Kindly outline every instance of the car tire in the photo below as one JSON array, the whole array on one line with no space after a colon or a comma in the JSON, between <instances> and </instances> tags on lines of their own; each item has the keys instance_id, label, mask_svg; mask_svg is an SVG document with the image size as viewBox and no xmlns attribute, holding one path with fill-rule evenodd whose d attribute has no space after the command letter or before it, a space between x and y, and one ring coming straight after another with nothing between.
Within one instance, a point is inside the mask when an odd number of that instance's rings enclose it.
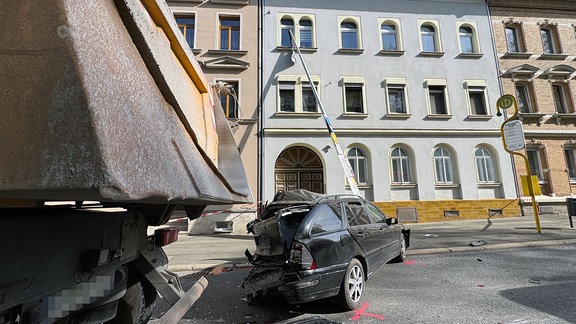
<instances>
[{"instance_id":1,"label":"car tire","mask_svg":"<svg viewBox=\"0 0 576 324\"><path fill-rule=\"evenodd\" d=\"M108 324L142 324L147 323L151 316L154 307L156 303L157 294L155 289L152 285L145 281L138 281L126 289L125 295L119 300L117 311L115 318L105 323Z\"/></svg>"},{"instance_id":2,"label":"car tire","mask_svg":"<svg viewBox=\"0 0 576 324\"><path fill-rule=\"evenodd\" d=\"M358 259L353 258L348 265L345 274L339 294L337 298L337 303L344 308L350 310L358 308L362 301L364 284L365 282L365 275L363 267L361 263Z\"/></svg>"},{"instance_id":3,"label":"car tire","mask_svg":"<svg viewBox=\"0 0 576 324\"><path fill-rule=\"evenodd\" d=\"M405 236L403 232L401 232L400 235L399 239L400 245L400 250L398 255L393 259L391 261L395 263L401 263L405 261L406 259L406 249L407 249L406 245L406 241Z\"/></svg>"}]
</instances>

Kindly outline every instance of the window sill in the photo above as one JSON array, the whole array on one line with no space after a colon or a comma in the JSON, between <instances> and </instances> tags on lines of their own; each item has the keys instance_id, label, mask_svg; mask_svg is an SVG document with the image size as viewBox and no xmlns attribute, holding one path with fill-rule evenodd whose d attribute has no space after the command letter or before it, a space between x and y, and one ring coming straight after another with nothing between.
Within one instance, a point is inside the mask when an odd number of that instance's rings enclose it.
<instances>
[{"instance_id":1,"label":"window sill","mask_svg":"<svg viewBox=\"0 0 576 324\"><path fill-rule=\"evenodd\" d=\"M451 119L454 116L450 114L430 114L426 116L426 119L430 119L445 120Z\"/></svg>"},{"instance_id":2,"label":"window sill","mask_svg":"<svg viewBox=\"0 0 576 324\"><path fill-rule=\"evenodd\" d=\"M415 183L391 183L390 187L392 188L390 189L412 189L417 188L418 185Z\"/></svg>"},{"instance_id":3,"label":"window sill","mask_svg":"<svg viewBox=\"0 0 576 324\"><path fill-rule=\"evenodd\" d=\"M461 53L456 57L466 59L477 59L483 57L483 54L481 53Z\"/></svg>"},{"instance_id":4,"label":"window sill","mask_svg":"<svg viewBox=\"0 0 576 324\"><path fill-rule=\"evenodd\" d=\"M318 112L277 112L273 115L279 117L302 117L317 118L322 116L322 114Z\"/></svg>"},{"instance_id":5,"label":"window sill","mask_svg":"<svg viewBox=\"0 0 576 324\"><path fill-rule=\"evenodd\" d=\"M245 55L249 52L248 51L242 50L226 50L216 49L212 49L207 51L207 54L227 55L237 55L242 56L240 55Z\"/></svg>"},{"instance_id":6,"label":"window sill","mask_svg":"<svg viewBox=\"0 0 576 324\"><path fill-rule=\"evenodd\" d=\"M386 118L399 119L407 119L411 117L412 115L413 114L401 113L389 113L385 115Z\"/></svg>"},{"instance_id":7,"label":"window sill","mask_svg":"<svg viewBox=\"0 0 576 324\"><path fill-rule=\"evenodd\" d=\"M518 112L518 118L521 122L525 122L529 124L534 123L535 123L539 126L542 122L545 115L546 114L538 113L522 113Z\"/></svg>"},{"instance_id":8,"label":"window sill","mask_svg":"<svg viewBox=\"0 0 576 324\"><path fill-rule=\"evenodd\" d=\"M502 184L498 182L490 182L492 183L484 182L479 182L478 184L477 182L478 188L496 188L501 186Z\"/></svg>"},{"instance_id":9,"label":"window sill","mask_svg":"<svg viewBox=\"0 0 576 324\"><path fill-rule=\"evenodd\" d=\"M449 188L459 188L460 186L460 184L456 183L436 183L435 186L437 188L442 188L440 189Z\"/></svg>"},{"instance_id":10,"label":"window sill","mask_svg":"<svg viewBox=\"0 0 576 324\"><path fill-rule=\"evenodd\" d=\"M493 118L493 116L491 115L468 115L466 119L471 120L489 120Z\"/></svg>"},{"instance_id":11,"label":"window sill","mask_svg":"<svg viewBox=\"0 0 576 324\"><path fill-rule=\"evenodd\" d=\"M524 52L507 52L501 57L503 58L522 59L526 59L531 57L532 55L532 53Z\"/></svg>"},{"instance_id":12,"label":"window sill","mask_svg":"<svg viewBox=\"0 0 576 324\"><path fill-rule=\"evenodd\" d=\"M445 53L443 52L429 52L423 51L419 53L418 56L429 57L441 57L445 55Z\"/></svg>"},{"instance_id":13,"label":"window sill","mask_svg":"<svg viewBox=\"0 0 576 324\"><path fill-rule=\"evenodd\" d=\"M290 52L294 50L294 48L293 47L281 46L277 46L276 49L278 51L286 52ZM317 52L317 48L316 47L310 48L304 48L300 47L300 52L305 53L312 53Z\"/></svg>"},{"instance_id":14,"label":"window sill","mask_svg":"<svg viewBox=\"0 0 576 324\"><path fill-rule=\"evenodd\" d=\"M400 56L404 55L405 51L403 50L381 50L377 53L380 55L385 56Z\"/></svg>"},{"instance_id":15,"label":"window sill","mask_svg":"<svg viewBox=\"0 0 576 324\"><path fill-rule=\"evenodd\" d=\"M539 56L539 59L554 60L562 60L566 59L569 55L565 54L555 53L544 53Z\"/></svg>"},{"instance_id":16,"label":"window sill","mask_svg":"<svg viewBox=\"0 0 576 324\"><path fill-rule=\"evenodd\" d=\"M366 113L353 113L347 112L342 114L342 117L349 118L358 118L362 119L363 118L367 118L368 116L368 114Z\"/></svg>"},{"instance_id":17,"label":"window sill","mask_svg":"<svg viewBox=\"0 0 576 324\"><path fill-rule=\"evenodd\" d=\"M347 54L356 55L363 54L364 50L365 49L353 49L345 48L341 48L336 52L343 54Z\"/></svg>"},{"instance_id":18,"label":"window sill","mask_svg":"<svg viewBox=\"0 0 576 324\"><path fill-rule=\"evenodd\" d=\"M571 121L576 124L576 113L557 113L552 116L555 118L557 126L558 125L560 125L564 120L567 124Z\"/></svg>"}]
</instances>

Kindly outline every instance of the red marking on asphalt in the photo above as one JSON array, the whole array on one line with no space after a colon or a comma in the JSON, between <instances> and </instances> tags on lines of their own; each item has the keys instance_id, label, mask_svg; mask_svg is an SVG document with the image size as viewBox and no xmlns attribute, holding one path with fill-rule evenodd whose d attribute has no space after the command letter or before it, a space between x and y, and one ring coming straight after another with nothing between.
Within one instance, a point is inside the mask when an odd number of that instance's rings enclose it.
<instances>
[{"instance_id":1,"label":"red marking on asphalt","mask_svg":"<svg viewBox=\"0 0 576 324\"><path fill-rule=\"evenodd\" d=\"M362 316L371 317L381 320L384 320L384 317L380 315L370 313L366 313L365 310L369 307L369 303L365 303L358 309L354 310L355 314L354 315L351 319L354 321L358 321Z\"/></svg>"},{"instance_id":2,"label":"red marking on asphalt","mask_svg":"<svg viewBox=\"0 0 576 324\"><path fill-rule=\"evenodd\" d=\"M404 263L405 264L409 266L414 265L425 266L429 265L425 263L421 263L414 260L405 260Z\"/></svg>"}]
</instances>

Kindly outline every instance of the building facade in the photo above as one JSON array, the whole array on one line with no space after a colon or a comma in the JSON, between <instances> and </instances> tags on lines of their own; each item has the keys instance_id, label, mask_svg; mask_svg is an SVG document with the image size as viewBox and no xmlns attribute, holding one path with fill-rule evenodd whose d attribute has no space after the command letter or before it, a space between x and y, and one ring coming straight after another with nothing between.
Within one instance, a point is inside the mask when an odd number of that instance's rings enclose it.
<instances>
[{"instance_id":1,"label":"building facade","mask_svg":"<svg viewBox=\"0 0 576 324\"><path fill-rule=\"evenodd\" d=\"M168 5L174 16L178 25L210 83L220 89L220 98L213 98L219 101L227 117L239 150L254 201L257 195L258 177L257 167L258 163L258 7L258 0L179 0L177 1L168 1ZM217 216L195 222L201 232L217 229L232 230L233 220L237 220L238 231L246 232L242 225L249 219L253 219L255 214L255 205L243 206L213 206L218 210L224 209L227 211Z\"/></svg>"},{"instance_id":2,"label":"building facade","mask_svg":"<svg viewBox=\"0 0 576 324\"><path fill-rule=\"evenodd\" d=\"M261 178L260 184L261 200L270 200L277 190L305 189L330 194L349 192L341 165L330 138L312 88L317 91L347 159L351 164L363 196L379 205L387 214L405 221L435 221L487 217L491 215L518 216L519 210L515 201L517 190L510 156L503 148L499 128L503 118L496 117L495 104L501 93L498 80L499 75L486 3L479 0L413 1L375 1L363 0L352 2L327 0L310 2L271 0L262 0L262 45ZM290 30L312 77L308 80L302 62L293 49Z\"/></svg>"},{"instance_id":3,"label":"building facade","mask_svg":"<svg viewBox=\"0 0 576 324\"><path fill-rule=\"evenodd\" d=\"M560 213L566 210L565 197L573 195L576 188L576 84L575 80L576 70L576 1L490 0L489 5L500 70L503 92L515 95L518 103L518 119L522 121L526 140L526 147L523 153L528 157L530 173L537 176L542 195L536 198L543 206L542 213ZM527 175L527 169L523 158L514 158L518 176ZM522 197L528 195L521 192ZM528 205L526 211L531 211Z\"/></svg>"}]
</instances>

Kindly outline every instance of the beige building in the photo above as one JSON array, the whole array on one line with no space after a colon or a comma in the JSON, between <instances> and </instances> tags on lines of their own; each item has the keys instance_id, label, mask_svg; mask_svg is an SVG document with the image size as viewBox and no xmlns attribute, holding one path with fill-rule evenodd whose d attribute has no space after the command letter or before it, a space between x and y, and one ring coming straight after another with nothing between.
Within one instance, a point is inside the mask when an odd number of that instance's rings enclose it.
<instances>
[{"instance_id":1,"label":"beige building","mask_svg":"<svg viewBox=\"0 0 576 324\"><path fill-rule=\"evenodd\" d=\"M219 85L221 97L215 99L220 101L229 122L245 168L253 199L257 196L258 166L258 47L258 4L256 0L181 0L167 2L178 24L210 83ZM225 213L201 221L206 221L203 231L210 231L211 226L217 229L232 230L233 219L246 217L252 219L254 215L254 205L223 207L218 205L218 209L226 209ZM241 222L237 222L240 231L245 231Z\"/></svg>"},{"instance_id":2,"label":"beige building","mask_svg":"<svg viewBox=\"0 0 576 324\"><path fill-rule=\"evenodd\" d=\"M542 195L536 198L542 206L542 213L566 213L565 198L574 194L576 189L576 60L576 0L552 0L546 1L524 0L490 0L489 5L500 72L503 93L516 95L519 111L518 118L523 124L527 148L522 152L528 156L531 173L537 175ZM521 175L527 175L524 159L516 158L515 163L519 184ZM520 186L520 196L526 196ZM523 209L530 211L529 204Z\"/></svg>"}]
</instances>

